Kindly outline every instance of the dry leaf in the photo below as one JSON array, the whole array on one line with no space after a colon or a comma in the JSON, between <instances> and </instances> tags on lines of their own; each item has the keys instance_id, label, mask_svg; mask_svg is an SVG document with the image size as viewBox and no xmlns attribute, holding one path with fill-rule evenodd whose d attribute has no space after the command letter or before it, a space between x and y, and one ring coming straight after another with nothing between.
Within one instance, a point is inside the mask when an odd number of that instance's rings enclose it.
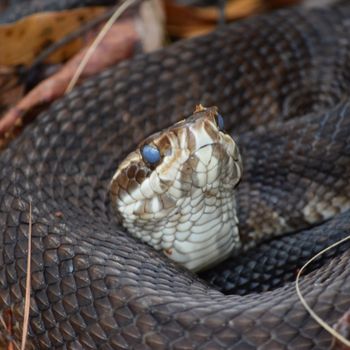
<instances>
[{"instance_id":1,"label":"dry leaf","mask_svg":"<svg viewBox=\"0 0 350 350\"><path fill-rule=\"evenodd\" d=\"M106 35L91 56L80 77L80 81L103 70L108 67L132 56L134 52L136 45L144 47L147 52L158 48L162 45L164 34L164 16L162 9L157 0L142 3L139 11L139 15L131 18L127 18L116 22L109 30ZM0 119L0 135L3 139L3 147L6 143L4 139L8 140L15 137L14 126L22 126L22 116L29 116L31 118L40 111L40 107L46 106L59 97L63 95L73 76L99 30L95 30L93 34L90 31L89 38L89 44L67 62L59 71L43 81L39 84L24 97Z\"/></svg>"},{"instance_id":2,"label":"dry leaf","mask_svg":"<svg viewBox=\"0 0 350 350\"><path fill-rule=\"evenodd\" d=\"M17 102L23 95L23 88L18 82L17 70L10 67L4 66L0 66L0 115L2 115L7 108Z\"/></svg>"},{"instance_id":3,"label":"dry leaf","mask_svg":"<svg viewBox=\"0 0 350 350\"><path fill-rule=\"evenodd\" d=\"M167 30L170 35L177 37L190 37L206 33L212 31L217 25L220 15L220 11L218 7L211 6L205 7L199 7L179 5L174 1L168 0L164 0L165 9L167 17ZM268 1L260 0L231 0L226 3L225 10L225 21L231 21L246 17L255 14L260 13L272 8L282 6L294 4L300 2L300 0L272 0Z\"/></svg>"},{"instance_id":4,"label":"dry leaf","mask_svg":"<svg viewBox=\"0 0 350 350\"><path fill-rule=\"evenodd\" d=\"M0 65L30 65L40 52L45 48L78 28L85 23L106 11L106 7L89 7L57 12L45 12L32 15L10 24L0 25ZM48 58L47 62L54 63L65 61L79 50L85 44L82 38L78 38L61 48L57 50Z\"/></svg>"},{"instance_id":5,"label":"dry leaf","mask_svg":"<svg viewBox=\"0 0 350 350\"><path fill-rule=\"evenodd\" d=\"M46 104L52 101L63 94L69 82L88 48L86 47L71 59L55 74L43 81L32 90L14 107L9 110L0 121L0 135L2 135L12 127L17 119L21 117L35 106ZM135 29L133 20L127 19L113 25L113 26L96 50L85 68L83 73L82 78L95 74L107 67L131 56L134 50L135 44L140 39Z\"/></svg>"}]
</instances>

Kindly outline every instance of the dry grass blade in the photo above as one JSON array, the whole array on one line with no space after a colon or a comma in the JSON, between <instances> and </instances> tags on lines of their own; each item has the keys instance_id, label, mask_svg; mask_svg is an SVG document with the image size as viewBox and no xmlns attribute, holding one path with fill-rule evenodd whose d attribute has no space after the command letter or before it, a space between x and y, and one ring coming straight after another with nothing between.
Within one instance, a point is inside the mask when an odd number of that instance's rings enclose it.
<instances>
[{"instance_id":1,"label":"dry grass blade","mask_svg":"<svg viewBox=\"0 0 350 350\"><path fill-rule=\"evenodd\" d=\"M305 308L313 319L323 328L328 332L341 343L350 348L350 341L344 337L340 334L323 320L315 313L307 303L300 290L299 282L301 274L302 274L306 267L310 264L316 259L322 255L326 252L350 239L350 235L336 242L318 253L303 265L299 271L296 278L296 291L301 303Z\"/></svg>"},{"instance_id":2,"label":"dry grass blade","mask_svg":"<svg viewBox=\"0 0 350 350\"><path fill-rule=\"evenodd\" d=\"M25 350L26 345L27 341L28 330L29 320L30 305L31 285L31 248L32 226L32 210L31 201L29 204L29 222L28 239L28 243L27 266L26 285L25 300L24 317L23 324L22 337L21 346L21 350Z\"/></svg>"},{"instance_id":3,"label":"dry grass blade","mask_svg":"<svg viewBox=\"0 0 350 350\"><path fill-rule=\"evenodd\" d=\"M100 43L116 20L119 18L122 13L132 5L139 0L126 0L116 9L114 13L111 17L106 23L101 30L87 51L85 56L79 65L68 86L65 93L69 93L73 88L78 80L84 69L87 63L91 57L96 48Z\"/></svg>"}]
</instances>

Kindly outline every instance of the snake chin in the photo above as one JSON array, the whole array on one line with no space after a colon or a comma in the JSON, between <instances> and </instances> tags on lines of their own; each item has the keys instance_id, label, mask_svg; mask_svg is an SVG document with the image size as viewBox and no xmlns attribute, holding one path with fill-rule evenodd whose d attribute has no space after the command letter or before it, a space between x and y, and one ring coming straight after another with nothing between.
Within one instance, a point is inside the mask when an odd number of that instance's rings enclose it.
<instances>
[{"instance_id":1,"label":"snake chin","mask_svg":"<svg viewBox=\"0 0 350 350\"><path fill-rule=\"evenodd\" d=\"M135 237L162 251L166 256L193 271L205 269L228 257L233 251L239 249L241 245L239 237L234 190L242 175L242 163L238 148L233 139L223 131L223 117L219 115L216 107L206 108L199 106L191 116L158 133L150 136L120 164L111 182L110 191L113 206L124 227Z\"/></svg>"}]
</instances>

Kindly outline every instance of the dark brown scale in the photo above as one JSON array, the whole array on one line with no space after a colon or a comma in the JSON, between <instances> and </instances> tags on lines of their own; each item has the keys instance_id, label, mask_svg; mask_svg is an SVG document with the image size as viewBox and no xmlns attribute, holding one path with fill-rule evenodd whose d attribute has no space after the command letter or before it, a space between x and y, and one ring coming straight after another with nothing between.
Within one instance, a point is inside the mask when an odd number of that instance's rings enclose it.
<instances>
[{"instance_id":1,"label":"dark brown scale","mask_svg":"<svg viewBox=\"0 0 350 350\"><path fill-rule=\"evenodd\" d=\"M135 178L138 184L141 185L145 179L149 176L151 172L149 168L139 168L136 173L135 176Z\"/></svg>"},{"instance_id":2,"label":"dark brown scale","mask_svg":"<svg viewBox=\"0 0 350 350\"><path fill-rule=\"evenodd\" d=\"M127 176L130 178L134 178L136 174L136 173L138 170L138 166L134 164L130 165L127 169Z\"/></svg>"},{"instance_id":3,"label":"dark brown scale","mask_svg":"<svg viewBox=\"0 0 350 350\"><path fill-rule=\"evenodd\" d=\"M126 170L125 170L121 172L119 177L118 178L118 185L125 190L127 190L129 185L130 178L126 172Z\"/></svg>"},{"instance_id":4,"label":"dark brown scale","mask_svg":"<svg viewBox=\"0 0 350 350\"><path fill-rule=\"evenodd\" d=\"M36 349L128 349L325 349L330 347L333 338L313 321L298 301L293 282L297 270L306 259L330 243L350 233L350 215L347 211L327 221L322 220L310 226L301 213L310 198L330 203L323 189L335 191L333 196L349 195L350 151L350 26L350 5L313 11L293 9L227 26L207 36L181 42L149 55L140 55L91 79L56 103L18 138L0 158L0 305L1 317L11 311L14 337L21 339L26 272L29 200L33 205L30 340ZM275 212L296 232L265 243L200 275L216 287L180 268L149 247L131 238L117 222L109 201L108 186L118 163L147 136L189 115L199 103L207 106L216 105L225 119L225 127L238 141L244 164L243 180L236 190L242 239L251 233L253 240L263 239L265 231L281 229L281 224L268 213ZM316 263L317 269L302 279L301 288L314 310L333 325L350 308L350 249L345 245L325 255L327 264ZM7 348L6 331L0 321L0 347ZM126 126L125 115L131 116L132 124Z\"/></svg>"},{"instance_id":5,"label":"dark brown scale","mask_svg":"<svg viewBox=\"0 0 350 350\"><path fill-rule=\"evenodd\" d=\"M165 133L163 137L162 137L158 140L157 141L157 146L163 156L164 155L171 149L171 144L169 138L166 133Z\"/></svg>"}]
</instances>

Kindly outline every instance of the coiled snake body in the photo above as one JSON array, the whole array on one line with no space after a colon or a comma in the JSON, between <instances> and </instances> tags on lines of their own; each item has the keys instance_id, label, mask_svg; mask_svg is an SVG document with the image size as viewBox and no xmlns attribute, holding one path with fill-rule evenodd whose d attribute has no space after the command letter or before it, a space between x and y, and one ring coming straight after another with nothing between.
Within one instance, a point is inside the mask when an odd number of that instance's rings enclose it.
<instances>
[{"instance_id":1,"label":"coiled snake body","mask_svg":"<svg viewBox=\"0 0 350 350\"><path fill-rule=\"evenodd\" d=\"M350 106L349 102L350 90L350 5L321 10L291 10L256 18L223 28L210 35L180 43L150 55L141 55L101 74L56 103L18 138L0 157L0 308L3 318L1 344L7 343L5 324L10 313L14 336L20 337L26 276L29 202L33 205L31 299L30 329L32 342L36 348L167 349L328 349L333 339L313 321L299 303L292 283L281 284L288 268L296 266L307 254L350 232ZM239 230L243 241L257 241L285 232L298 232L262 245L246 253L253 260L245 264L245 257L231 258L203 276L223 290L214 289L201 279L181 268L151 248L131 238L115 219L108 195L108 186L117 165L144 137L191 114L195 104L218 105L225 120L227 132L233 133L241 150L245 170L237 195ZM349 250L345 250L318 269L303 278L301 288L315 310L332 325L350 306ZM234 295L225 295L222 291L235 290L228 268L239 274ZM239 296L245 291L263 289L268 284L275 290Z\"/></svg>"}]
</instances>

